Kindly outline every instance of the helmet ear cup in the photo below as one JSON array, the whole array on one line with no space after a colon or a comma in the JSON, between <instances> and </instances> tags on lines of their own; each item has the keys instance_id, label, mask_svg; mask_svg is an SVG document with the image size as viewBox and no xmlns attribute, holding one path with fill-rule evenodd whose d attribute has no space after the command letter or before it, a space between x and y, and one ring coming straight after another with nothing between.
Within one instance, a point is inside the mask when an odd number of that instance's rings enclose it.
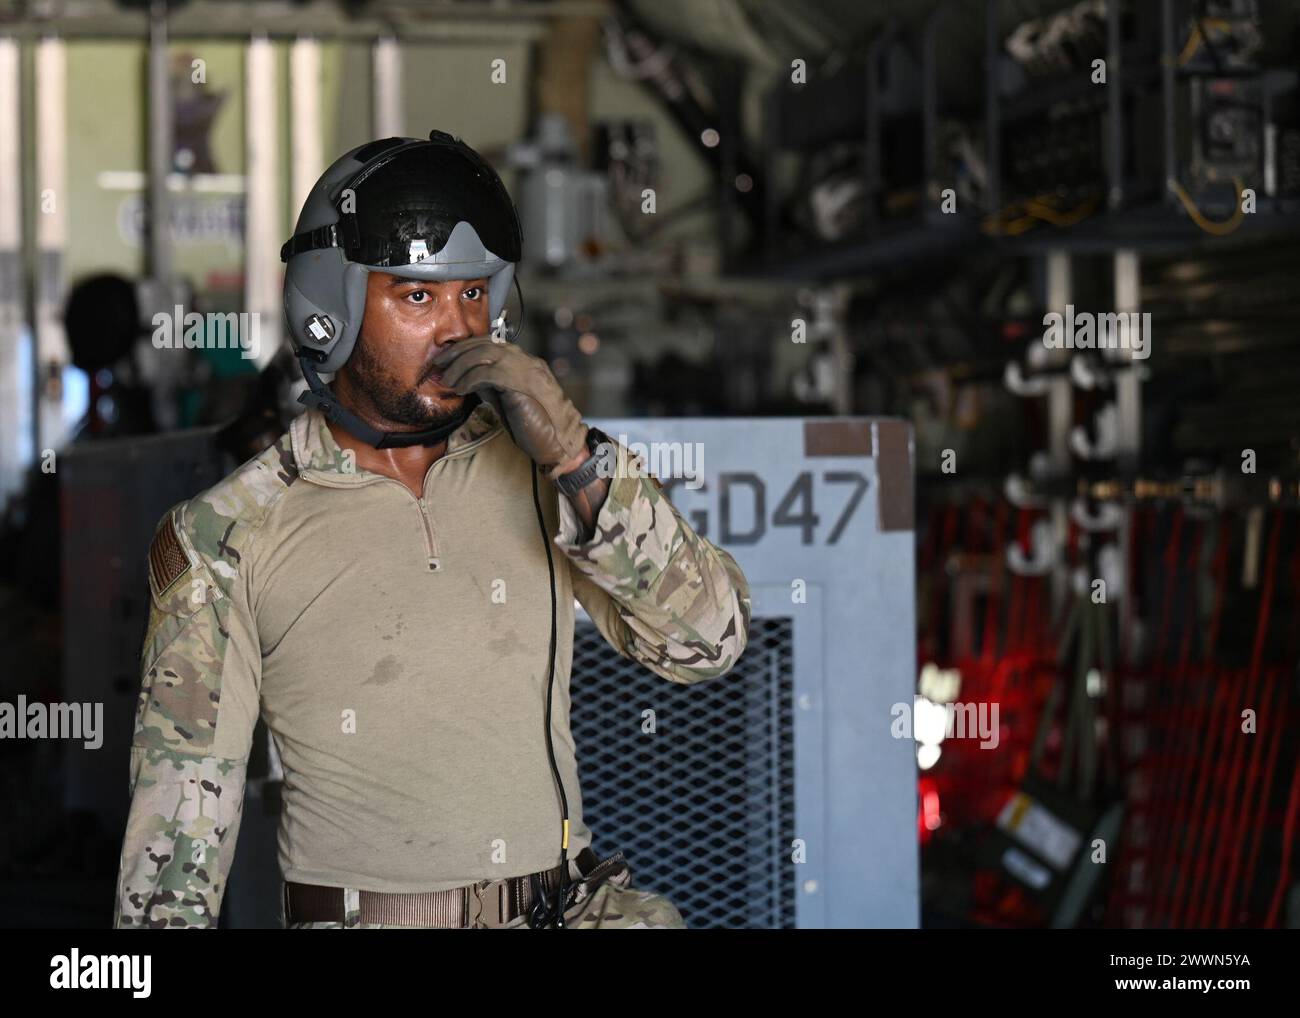
<instances>
[{"instance_id":1,"label":"helmet ear cup","mask_svg":"<svg viewBox=\"0 0 1300 1018\"><path fill-rule=\"evenodd\" d=\"M338 370L350 355L359 330L361 311L364 307L365 269L361 273L359 298L350 292L348 270L354 268L342 250L336 247L304 251L289 258L284 273L284 304L288 334L296 353L311 351L317 371L329 373ZM337 159L316 183L305 202L294 233L326 227L338 223L339 214L335 202L339 191L365 166L361 154L371 156L391 146L391 142L409 142L415 139L390 139L357 147ZM333 334L322 339L318 333L332 330Z\"/></svg>"},{"instance_id":2,"label":"helmet ear cup","mask_svg":"<svg viewBox=\"0 0 1300 1018\"><path fill-rule=\"evenodd\" d=\"M307 270L286 272L284 287L284 307L287 327L294 346L299 349L312 352L319 363L332 356L345 329L343 307L335 305L339 296L336 288L333 301L323 297L331 292L323 284L321 276L331 274L317 266ZM341 278L343 267L340 254L335 252L311 252L296 257L309 260L319 253L324 255L323 261L340 261L332 272Z\"/></svg>"}]
</instances>

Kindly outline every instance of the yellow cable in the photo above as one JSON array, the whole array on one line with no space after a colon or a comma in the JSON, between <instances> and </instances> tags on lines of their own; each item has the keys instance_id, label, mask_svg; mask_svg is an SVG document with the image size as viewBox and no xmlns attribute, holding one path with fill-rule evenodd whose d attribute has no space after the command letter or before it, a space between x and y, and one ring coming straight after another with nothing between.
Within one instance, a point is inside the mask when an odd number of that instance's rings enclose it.
<instances>
[{"instance_id":1,"label":"yellow cable","mask_svg":"<svg viewBox=\"0 0 1300 1018\"><path fill-rule=\"evenodd\" d=\"M1015 219L1006 219L998 214L991 214L981 223L981 231L989 235L1016 235L1036 225L1037 221L1031 216L1022 216Z\"/></svg>"},{"instance_id":2,"label":"yellow cable","mask_svg":"<svg viewBox=\"0 0 1300 1018\"><path fill-rule=\"evenodd\" d=\"M1024 216L1004 224L1002 232L1007 235L1018 235L1028 230L1037 225L1037 220L1031 216Z\"/></svg>"},{"instance_id":3,"label":"yellow cable","mask_svg":"<svg viewBox=\"0 0 1300 1018\"><path fill-rule=\"evenodd\" d=\"M1178 59L1178 65L1181 66L1187 63L1195 53L1199 46L1202 38L1199 25L1194 24L1192 30L1184 47Z\"/></svg>"},{"instance_id":4,"label":"yellow cable","mask_svg":"<svg viewBox=\"0 0 1300 1018\"><path fill-rule=\"evenodd\" d=\"M1094 211L1098 202L1095 196L1071 210L1064 212L1058 210L1051 204L1056 197L1048 193L1006 207L1000 212L986 217L981 226L982 231L988 234L1018 235L1037 225L1041 221L1059 227L1066 227L1075 225ZM1011 218L1017 212L1022 213Z\"/></svg>"},{"instance_id":5,"label":"yellow cable","mask_svg":"<svg viewBox=\"0 0 1300 1018\"><path fill-rule=\"evenodd\" d=\"M1203 39L1199 23L1194 23L1188 39L1177 61L1179 66L1185 65L1197 51ZM1231 27L1231 23L1224 19L1205 19L1205 27L1227 32Z\"/></svg>"},{"instance_id":6,"label":"yellow cable","mask_svg":"<svg viewBox=\"0 0 1300 1018\"><path fill-rule=\"evenodd\" d=\"M982 221L981 228L983 232L995 235L1015 235L1021 233L1037 224L1033 217L1024 215L1022 211L1025 203L1019 202L1007 206L995 213L991 213Z\"/></svg>"},{"instance_id":7,"label":"yellow cable","mask_svg":"<svg viewBox=\"0 0 1300 1018\"><path fill-rule=\"evenodd\" d=\"M1095 210L1098 198L1094 197L1082 203L1074 209L1067 212L1061 212L1050 206L1036 199L1027 202L1027 210L1033 215L1056 227L1066 227L1074 225L1083 220Z\"/></svg>"},{"instance_id":8,"label":"yellow cable","mask_svg":"<svg viewBox=\"0 0 1300 1018\"><path fill-rule=\"evenodd\" d=\"M1244 185L1240 178L1234 177L1232 181L1236 191L1235 210L1229 219L1221 221L1213 221L1205 217L1190 194L1176 180L1170 181L1170 188L1180 200L1189 216L1204 232L1217 236L1224 236L1235 232L1244 220L1245 213L1242 208L1242 200Z\"/></svg>"}]
</instances>

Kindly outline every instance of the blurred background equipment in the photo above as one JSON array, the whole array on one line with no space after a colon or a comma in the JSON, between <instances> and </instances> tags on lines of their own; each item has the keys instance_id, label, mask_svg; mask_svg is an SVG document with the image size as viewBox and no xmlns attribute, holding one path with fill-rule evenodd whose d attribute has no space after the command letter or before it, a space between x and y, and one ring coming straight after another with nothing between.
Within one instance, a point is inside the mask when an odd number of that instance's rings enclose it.
<instances>
[{"instance_id":1,"label":"blurred background equipment","mask_svg":"<svg viewBox=\"0 0 1300 1018\"><path fill-rule=\"evenodd\" d=\"M1300 5L1292 0L464 0L9 3L0 6L0 613L12 668L0 676L4 698L101 699L115 727L99 752L51 741L1 742L0 924L105 922L120 830L147 538L160 513L272 442L298 411L302 380L281 339L279 250L308 188L333 156L376 137L444 130L461 136L500 169L523 215L525 257L507 315L587 414L678 439L752 429L751 459L673 497L741 555L798 539L769 561L739 702L683 699L694 734L713 723L729 734L714 747L690 744L713 784L689 809L731 891L714 913L687 894L694 925L909 924L980 927L1300 927L1300 645L1300 360L1294 280L1300 272ZM851 488L822 482L878 463L882 450L825 459L753 498L773 470L758 420L840 439L883 427L915 476L866 490L862 503L915 514L898 533L840 536L914 541L915 573L862 556L819 559ZM833 676L869 698L869 709L813 724L817 699L801 702L823 606L786 600L815 563L870 621L916 631L916 660L884 667L869 647ZM824 899L848 826L811 830L803 818L831 801L859 820L879 758L894 766L878 822L917 850L885 875L862 862L863 896L838 913ZM279 764L262 742L225 922L269 926ZM663 760L621 774L593 747L590 810L667 885L692 886L681 843L653 851L627 805ZM591 728L628 682L579 629L574 718ZM792 763L831 744L849 746L846 768L809 783ZM178 313L199 315L190 342L167 348L154 340ZM721 806L727 773L744 773L743 807ZM891 731L900 703L915 731Z\"/></svg>"}]
</instances>

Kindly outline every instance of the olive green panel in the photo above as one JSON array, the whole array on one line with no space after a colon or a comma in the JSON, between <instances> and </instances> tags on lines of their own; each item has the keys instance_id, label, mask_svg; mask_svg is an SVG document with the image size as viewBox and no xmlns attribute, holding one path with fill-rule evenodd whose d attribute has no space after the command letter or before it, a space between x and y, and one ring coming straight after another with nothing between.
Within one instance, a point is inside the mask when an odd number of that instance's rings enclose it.
<instances>
[{"instance_id":1,"label":"olive green panel","mask_svg":"<svg viewBox=\"0 0 1300 1018\"><path fill-rule=\"evenodd\" d=\"M142 173L146 169L148 125L142 96L146 93L145 47L137 43L73 41L66 45L67 100L66 121L67 280L71 283L93 272L114 271L135 279L145 271L145 249L126 244L120 237L119 222L124 200L135 192L103 189L99 179L104 170Z\"/></svg>"},{"instance_id":2,"label":"olive green panel","mask_svg":"<svg viewBox=\"0 0 1300 1018\"><path fill-rule=\"evenodd\" d=\"M641 84L619 77L602 55L593 61L589 79L589 116L591 120L645 120L653 123L660 157L661 177L656 196L657 213L667 213L686 205L702 195L712 193L716 187L711 170L700 154L701 148L699 139L687 136L664 112L653 94ZM684 217L668 226L663 236L696 235L711 238L716 236L716 213L711 205L696 214ZM617 221L611 216L611 229L618 230Z\"/></svg>"},{"instance_id":3,"label":"olive green panel","mask_svg":"<svg viewBox=\"0 0 1300 1018\"><path fill-rule=\"evenodd\" d=\"M477 149L501 148L524 137L530 98L530 64L528 48L522 44L442 46L418 43L403 47L404 129L411 136L424 137L433 127L456 135ZM494 64L497 60L504 82L493 82Z\"/></svg>"},{"instance_id":4,"label":"olive green panel","mask_svg":"<svg viewBox=\"0 0 1300 1018\"><path fill-rule=\"evenodd\" d=\"M322 45L322 101L324 133L322 155L325 166L347 151L372 139L371 125L373 98L373 81L371 69L370 44L358 42L332 42Z\"/></svg>"},{"instance_id":5,"label":"olive green panel","mask_svg":"<svg viewBox=\"0 0 1300 1018\"><path fill-rule=\"evenodd\" d=\"M67 256L68 278L72 283L92 272L115 271L136 279L147 271L147 245L139 224L146 192L121 180L121 173L144 174L148 166L147 48L143 43L73 41L67 43L67 170L69 211ZM205 93L221 97L208 128L197 135L207 139L216 173L242 177L244 166L244 46L234 42L177 39L169 46L179 99ZM235 225L221 236L203 240L192 231L174 245L174 270L203 288L214 274L228 283L242 267L242 239L228 207L234 198L236 213L241 192L238 188L196 195L173 194L173 201L190 212L189 221L215 221L214 209L227 208L227 221Z\"/></svg>"}]
</instances>

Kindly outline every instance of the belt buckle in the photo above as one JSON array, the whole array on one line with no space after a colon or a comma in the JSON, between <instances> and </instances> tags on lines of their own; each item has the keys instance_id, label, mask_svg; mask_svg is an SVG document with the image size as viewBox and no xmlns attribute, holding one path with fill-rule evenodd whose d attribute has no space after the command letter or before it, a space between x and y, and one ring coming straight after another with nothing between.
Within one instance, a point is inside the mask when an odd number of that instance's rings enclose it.
<instances>
[{"instance_id":1,"label":"belt buckle","mask_svg":"<svg viewBox=\"0 0 1300 1018\"><path fill-rule=\"evenodd\" d=\"M491 879L477 882L465 888L466 916L465 927L470 928L496 929L504 927L507 923L505 903L509 885L509 879Z\"/></svg>"}]
</instances>

